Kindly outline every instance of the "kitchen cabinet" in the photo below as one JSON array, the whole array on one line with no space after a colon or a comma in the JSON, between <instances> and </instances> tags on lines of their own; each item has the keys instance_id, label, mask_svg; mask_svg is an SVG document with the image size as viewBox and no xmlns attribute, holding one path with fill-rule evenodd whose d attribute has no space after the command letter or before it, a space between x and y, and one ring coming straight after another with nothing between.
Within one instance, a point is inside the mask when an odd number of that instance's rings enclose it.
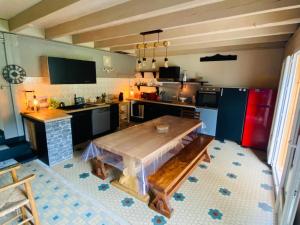
<instances>
[{"instance_id":1,"label":"kitchen cabinet","mask_svg":"<svg viewBox=\"0 0 300 225\"><path fill-rule=\"evenodd\" d=\"M119 125L119 105L118 103L114 103L110 105L110 130L113 131L117 129L118 129Z\"/></svg>"},{"instance_id":2,"label":"kitchen cabinet","mask_svg":"<svg viewBox=\"0 0 300 225\"><path fill-rule=\"evenodd\" d=\"M71 121L72 129L73 145L76 145L85 142L103 134L112 131L116 130L119 126L119 107L118 103L114 103L107 107L100 108L94 109L89 109L77 112L69 113L72 117Z\"/></svg>"},{"instance_id":3,"label":"kitchen cabinet","mask_svg":"<svg viewBox=\"0 0 300 225\"><path fill-rule=\"evenodd\" d=\"M223 141L225 139L237 142L239 144L241 143L243 131L247 102L248 90L243 88L222 88L221 95L219 103L216 134L216 139Z\"/></svg>"},{"instance_id":4,"label":"kitchen cabinet","mask_svg":"<svg viewBox=\"0 0 300 225\"><path fill-rule=\"evenodd\" d=\"M122 102L120 102L119 105L119 125L120 129L121 129L125 128L129 126L130 119L129 116L129 110L130 112L129 108L130 102L126 101Z\"/></svg>"},{"instance_id":5,"label":"kitchen cabinet","mask_svg":"<svg viewBox=\"0 0 300 225\"><path fill-rule=\"evenodd\" d=\"M157 118L158 117L161 115L160 108L160 106L156 104L146 103L145 102L144 109L144 120L146 121Z\"/></svg>"},{"instance_id":6,"label":"kitchen cabinet","mask_svg":"<svg viewBox=\"0 0 300 225\"><path fill-rule=\"evenodd\" d=\"M181 115L181 111L183 108L187 110L188 109L189 109L193 111L196 109L186 107L163 104L154 103L138 101L136 102L131 102L131 121L138 122L142 122L157 118L166 115L179 116Z\"/></svg>"},{"instance_id":7,"label":"kitchen cabinet","mask_svg":"<svg viewBox=\"0 0 300 225\"><path fill-rule=\"evenodd\" d=\"M72 117L71 122L72 131L72 135L73 145L76 145L87 141L91 139L92 139L93 134L92 133L92 111L90 110L84 110L86 111L74 112L76 113L71 113Z\"/></svg>"}]
</instances>

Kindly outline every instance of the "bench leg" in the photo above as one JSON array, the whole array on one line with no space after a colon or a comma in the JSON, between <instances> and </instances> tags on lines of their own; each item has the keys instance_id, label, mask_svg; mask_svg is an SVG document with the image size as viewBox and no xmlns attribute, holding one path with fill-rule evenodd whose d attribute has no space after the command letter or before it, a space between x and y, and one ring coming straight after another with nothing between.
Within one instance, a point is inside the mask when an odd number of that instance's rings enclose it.
<instances>
[{"instance_id":1,"label":"bench leg","mask_svg":"<svg viewBox=\"0 0 300 225\"><path fill-rule=\"evenodd\" d=\"M208 149L206 149L205 152L204 159L202 160L208 163L212 162L211 161L211 158L209 154L208 153Z\"/></svg>"},{"instance_id":2,"label":"bench leg","mask_svg":"<svg viewBox=\"0 0 300 225\"><path fill-rule=\"evenodd\" d=\"M173 211L171 207L170 208L169 198L165 194L155 191L154 190L155 197L154 199L149 205L150 208L167 217L168 218L172 217L171 216L172 211Z\"/></svg>"},{"instance_id":3,"label":"bench leg","mask_svg":"<svg viewBox=\"0 0 300 225\"><path fill-rule=\"evenodd\" d=\"M92 159L91 158L92 164L92 173L96 176L102 179L103 180L105 180L107 177L107 173L104 163L97 157Z\"/></svg>"}]
</instances>

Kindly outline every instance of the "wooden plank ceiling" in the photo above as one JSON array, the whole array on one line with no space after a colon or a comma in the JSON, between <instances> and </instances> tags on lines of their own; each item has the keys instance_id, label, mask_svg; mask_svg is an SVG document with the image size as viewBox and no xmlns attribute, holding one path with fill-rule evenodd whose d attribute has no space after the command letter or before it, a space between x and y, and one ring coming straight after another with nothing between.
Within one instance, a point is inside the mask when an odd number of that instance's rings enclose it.
<instances>
[{"instance_id":1,"label":"wooden plank ceiling","mask_svg":"<svg viewBox=\"0 0 300 225\"><path fill-rule=\"evenodd\" d=\"M270 48L283 47L292 34L296 31L300 22L300 0L208 0L154 0L150 1L142 0L115 0L106 6L97 4L88 14L83 9L91 4L91 0L43 0L8 19L10 31L16 33L27 27L42 24L46 39L52 39L71 36L72 44L93 43L95 48L106 49L115 52L121 51L136 54L135 45L142 42L141 32L159 29L164 30L160 35L160 41L168 40L170 44L168 51L169 55L248 49L261 48ZM157 42L157 35L146 35L146 42ZM164 49L157 49L156 54L158 56L166 54ZM61 15L70 15L72 9L72 17L67 18ZM147 50L149 55L151 50Z\"/></svg>"}]
</instances>

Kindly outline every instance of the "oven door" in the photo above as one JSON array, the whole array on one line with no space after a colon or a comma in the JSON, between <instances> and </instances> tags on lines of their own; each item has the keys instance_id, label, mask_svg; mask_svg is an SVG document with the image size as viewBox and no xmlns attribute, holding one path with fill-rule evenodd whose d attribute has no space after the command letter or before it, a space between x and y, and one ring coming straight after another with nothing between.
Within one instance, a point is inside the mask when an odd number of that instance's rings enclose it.
<instances>
[{"instance_id":1,"label":"oven door","mask_svg":"<svg viewBox=\"0 0 300 225\"><path fill-rule=\"evenodd\" d=\"M219 99L220 95L220 92L206 91L208 92L202 91L198 91L196 96L196 106L201 107L218 108Z\"/></svg>"}]
</instances>

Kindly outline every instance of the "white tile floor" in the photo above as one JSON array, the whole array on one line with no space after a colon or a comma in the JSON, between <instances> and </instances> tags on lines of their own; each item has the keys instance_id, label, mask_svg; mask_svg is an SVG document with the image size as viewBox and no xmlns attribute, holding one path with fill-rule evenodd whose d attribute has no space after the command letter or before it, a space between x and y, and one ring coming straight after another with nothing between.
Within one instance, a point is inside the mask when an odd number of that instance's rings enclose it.
<instances>
[{"instance_id":1,"label":"white tile floor","mask_svg":"<svg viewBox=\"0 0 300 225\"><path fill-rule=\"evenodd\" d=\"M171 200L171 204L174 208L174 212L170 220L149 209L147 205L135 199L131 196L117 189L110 185L109 180L103 181L94 176L90 172L90 166L88 162L81 161L79 156L53 168L53 170L59 174L69 183L80 191L88 196L95 202L134 225L151 224L193 225L208 224L253 225L273 225L273 211L274 199L272 179L272 175L270 169L256 156L252 150L243 148L235 143L227 141L223 143L215 141L209 146L209 151L213 158L210 164L204 163L200 164L189 178L175 194Z\"/></svg>"},{"instance_id":2,"label":"white tile floor","mask_svg":"<svg viewBox=\"0 0 300 225\"><path fill-rule=\"evenodd\" d=\"M79 154L75 157L50 169L43 166L41 162L35 161L25 164L18 174L21 177L33 172L38 176L33 183L33 188L41 220L43 225L51 224L60 225L96 224L102 225L121 224L144 225L205 225L216 224L239 225L273 225L273 212L274 198L272 180L272 175L269 168L249 149L245 149L234 143L226 141L225 143L214 141L208 149L213 158L211 164L203 163L199 165L188 179L170 200L174 210L172 217L168 219L153 211L144 203L117 189L110 185L109 180L103 181L90 173L90 166L88 162L81 161ZM7 181L7 177L0 179L0 185Z\"/></svg>"}]
</instances>

